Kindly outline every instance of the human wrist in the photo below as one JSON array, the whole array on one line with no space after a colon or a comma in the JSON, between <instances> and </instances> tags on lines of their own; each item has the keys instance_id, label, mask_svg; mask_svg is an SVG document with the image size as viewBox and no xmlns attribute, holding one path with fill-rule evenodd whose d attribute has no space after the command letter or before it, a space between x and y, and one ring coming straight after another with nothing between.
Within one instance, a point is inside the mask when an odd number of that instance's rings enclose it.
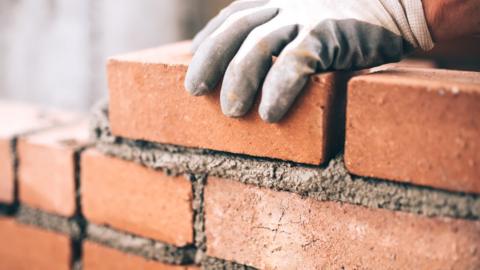
<instances>
[{"instance_id":1,"label":"human wrist","mask_svg":"<svg viewBox=\"0 0 480 270\"><path fill-rule=\"evenodd\" d=\"M434 41L437 42L444 40L449 39L448 35L442 28L442 22L444 18L443 12L442 12L444 1L434 0L422 0L424 8L425 16L431 35Z\"/></svg>"},{"instance_id":2,"label":"human wrist","mask_svg":"<svg viewBox=\"0 0 480 270\"><path fill-rule=\"evenodd\" d=\"M478 15L480 11L480 0L422 0L424 8L425 15L430 32L434 41L437 42L445 41L464 36L470 36L475 34L479 34L480 24L480 20Z\"/></svg>"}]
</instances>

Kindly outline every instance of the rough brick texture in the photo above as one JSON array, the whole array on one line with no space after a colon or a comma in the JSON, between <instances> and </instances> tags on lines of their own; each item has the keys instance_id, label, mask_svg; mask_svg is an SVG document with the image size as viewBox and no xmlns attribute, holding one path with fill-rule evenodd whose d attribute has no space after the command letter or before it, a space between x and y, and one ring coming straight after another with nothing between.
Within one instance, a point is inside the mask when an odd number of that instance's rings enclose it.
<instances>
[{"instance_id":1,"label":"rough brick texture","mask_svg":"<svg viewBox=\"0 0 480 270\"><path fill-rule=\"evenodd\" d=\"M476 269L480 267L480 222L442 218L430 218L412 214L379 209L372 209L335 202L323 202L284 192L278 192L221 179L209 178L205 192L205 214L208 255L254 266L263 269L352 269Z\"/></svg>"},{"instance_id":2,"label":"rough brick texture","mask_svg":"<svg viewBox=\"0 0 480 270\"><path fill-rule=\"evenodd\" d=\"M67 236L20 224L13 219L0 217L0 269L31 270L29 269L46 270L56 269L54 270L70 269L71 261L71 256L70 241Z\"/></svg>"},{"instance_id":3,"label":"rough brick texture","mask_svg":"<svg viewBox=\"0 0 480 270\"><path fill-rule=\"evenodd\" d=\"M192 267L173 265L166 264L154 261L150 261L138 256L132 255L91 242L87 241L83 243L83 270L121 270L123 269L128 270L133 269L156 270L195 270L196 268Z\"/></svg>"},{"instance_id":4,"label":"rough brick texture","mask_svg":"<svg viewBox=\"0 0 480 270\"><path fill-rule=\"evenodd\" d=\"M36 208L49 212L65 216L72 216L76 210L75 199L76 190L75 181L76 173L75 158L75 154L78 149L88 144L88 121L83 121L76 124L50 129L46 131L33 134L19 139L18 144L19 168L18 167L19 189L19 196L21 202L30 206Z\"/></svg>"},{"instance_id":5,"label":"rough brick texture","mask_svg":"<svg viewBox=\"0 0 480 270\"><path fill-rule=\"evenodd\" d=\"M143 139L157 142L210 149L243 154L289 160L302 163L319 164L327 160L329 153L334 152L343 141L343 126L345 86L347 74L331 73L314 76L286 118L279 124L272 125L263 122L258 115L258 103L246 117L236 119L228 118L221 113L218 90L207 96L201 97L192 97L185 90L183 84L185 73L191 58L188 41L187 42L112 58L108 65L108 77L110 93L110 117L112 132L116 135L134 139Z\"/></svg>"},{"instance_id":6,"label":"rough brick texture","mask_svg":"<svg viewBox=\"0 0 480 270\"><path fill-rule=\"evenodd\" d=\"M345 156L347 168L353 173L364 176L383 178L457 191L480 193L480 73L421 69L393 69L373 74L356 77L349 83L347 114L347 130Z\"/></svg>"},{"instance_id":7,"label":"rough brick texture","mask_svg":"<svg viewBox=\"0 0 480 270\"><path fill-rule=\"evenodd\" d=\"M71 121L77 117L73 114L49 109L44 109L27 104L18 103L4 100L0 100L0 202L7 203L12 203L14 199L14 162L12 150L10 146L15 138L19 135L24 134Z\"/></svg>"},{"instance_id":8,"label":"rough brick texture","mask_svg":"<svg viewBox=\"0 0 480 270\"><path fill-rule=\"evenodd\" d=\"M82 170L81 184L82 204L85 216L93 223L110 225L115 228L145 237L150 238L179 246L183 246L193 242L192 184L185 176L171 177L158 171L152 170L137 164L103 155L95 150L89 150L82 154L81 166Z\"/></svg>"}]
</instances>

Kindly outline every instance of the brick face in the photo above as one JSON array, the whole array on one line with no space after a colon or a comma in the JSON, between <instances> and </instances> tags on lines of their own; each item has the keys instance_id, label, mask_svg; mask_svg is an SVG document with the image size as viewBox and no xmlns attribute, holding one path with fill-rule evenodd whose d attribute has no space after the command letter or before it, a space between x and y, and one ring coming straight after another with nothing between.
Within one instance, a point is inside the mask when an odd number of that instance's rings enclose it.
<instances>
[{"instance_id":1,"label":"brick face","mask_svg":"<svg viewBox=\"0 0 480 270\"><path fill-rule=\"evenodd\" d=\"M282 159L311 164L320 164L327 160L330 153L334 152L343 141L343 124L345 87L347 74L331 73L314 76L302 95L297 101L294 107L280 124L268 124L263 122L257 114L258 102L249 114L242 118L236 119L228 118L222 114L219 103L219 90L205 97L192 97L184 90L183 82L187 67L190 60L189 43L182 43L112 58L108 65L108 77L110 93L110 106L109 110L111 126L113 134L134 139L143 139L157 142L210 149L250 155Z\"/></svg>"},{"instance_id":2,"label":"brick face","mask_svg":"<svg viewBox=\"0 0 480 270\"><path fill-rule=\"evenodd\" d=\"M63 235L58 234L28 226L16 223L13 219L0 217L0 269L31 270L29 269L46 270L56 269L54 270L70 269L71 256L70 241L68 237Z\"/></svg>"},{"instance_id":3,"label":"brick face","mask_svg":"<svg viewBox=\"0 0 480 270\"><path fill-rule=\"evenodd\" d=\"M88 122L84 121L77 124L51 129L21 138L18 142L19 168L18 170L19 178L19 196L21 202L35 208L65 216L72 216L75 211L75 161L74 154L79 148L88 144Z\"/></svg>"},{"instance_id":4,"label":"brick face","mask_svg":"<svg viewBox=\"0 0 480 270\"><path fill-rule=\"evenodd\" d=\"M193 230L192 187L190 181L183 176L175 177L170 177L160 172L152 170L134 163L105 156L94 150L88 150L82 156L82 174L81 181L82 203L85 216L92 222L98 224L106 224L118 229L145 237L154 239L179 246L183 246L193 242Z\"/></svg>"},{"instance_id":5,"label":"brick face","mask_svg":"<svg viewBox=\"0 0 480 270\"><path fill-rule=\"evenodd\" d=\"M407 213L368 208L334 202L322 202L302 197L293 193L279 192L247 185L232 181L209 177L205 192L205 203L207 246L208 255L251 265L263 269L338 269L343 267L349 269L474 269L480 268L480 258L478 254L480 247L480 222L442 218L430 218Z\"/></svg>"},{"instance_id":6,"label":"brick face","mask_svg":"<svg viewBox=\"0 0 480 270\"><path fill-rule=\"evenodd\" d=\"M13 155L11 149L10 140L2 139L0 137L0 203L12 203L14 199L14 166Z\"/></svg>"},{"instance_id":7,"label":"brick face","mask_svg":"<svg viewBox=\"0 0 480 270\"><path fill-rule=\"evenodd\" d=\"M345 156L347 168L353 173L358 175L382 178L457 191L480 193L480 109L480 73L472 73L441 70L393 69L388 71L357 77L351 80L348 93L347 119Z\"/></svg>"},{"instance_id":8,"label":"brick face","mask_svg":"<svg viewBox=\"0 0 480 270\"><path fill-rule=\"evenodd\" d=\"M155 270L194 270L197 268L190 268L186 266L171 265L147 260L141 257L129 254L94 243L87 241L83 243L83 270L121 270L123 269L128 270L132 269Z\"/></svg>"}]
</instances>

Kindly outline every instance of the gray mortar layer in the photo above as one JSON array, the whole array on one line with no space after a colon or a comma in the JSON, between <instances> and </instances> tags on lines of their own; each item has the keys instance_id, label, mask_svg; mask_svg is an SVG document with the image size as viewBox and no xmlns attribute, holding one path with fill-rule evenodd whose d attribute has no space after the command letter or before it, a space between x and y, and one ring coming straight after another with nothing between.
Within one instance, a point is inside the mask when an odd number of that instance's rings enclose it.
<instances>
[{"instance_id":1,"label":"gray mortar layer","mask_svg":"<svg viewBox=\"0 0 480 270\"><path fill-rule=\"evenodd\" d=\"M201 265L201 268L205 270L256 270L257 268L252 267L244 265L229 261L227 261L220 259L212 257L206 257L203 261Z\"/></svg>"},{"instance_id":2,"label":"gray mortar layer","mask_svg":"<svg viewBox=\"0 0 480 270\"><path fill-rule=\"evenodd\" d=\"M206 175L189 175L189 177L192 182L193 198L192 202L192 206L194 214L194 238L195 244L197 251L195 258L195 263L199 264L203 261L206 255L206 239L205 228L204 205L204 189L206 181Z\"/></svg>"},{"instance_id":3,"label":"gray mortar layer","mask_svg":"<svg viewBox=\"0 0 480 270\"><path fill-rule=\"evenodd\" d=\"M15 215L16 220L20 223L36 227L53 232L68 235L71 239L72 256L71 267L74 270L81 270L82 268L81 258L75 250L80 248L76 245L80 246L83 235L82 230L76 218L68 218L44 212L40 210L28 207L29 206L20 205Z\"/></svg>"},{"instance_id":4,"label":"gray mortar layer","mask_svg":"<svg viewBox=\"0 0 480 270\"><path fill-rule=\"evenodd\" d=\"M144 257L144 258L170 264L184 265L193 263L195 257L196 249L194 246L178 247L163 243L154 240L136 236L107 227L94 224L87 224L86 231L87 239L91 241L128 253Z\"/></svg>"},{"instance_id":5,"label":"gray mortar layer","mask_svg":"<svg viewBox=\"0 0 480 270\"><path fill-rule=\"evenodd\" d=\"M275 190L291 192L322 201L336 201L373 208L380 208L407 212L429 216L440 216L476 220L480 220L480 195L459 193L376 179L359 177L349 174L345 167L342 154L338 156L324 166L311 166L281 161L243 156L207 150L194 149L127 139L113 136L109 127L107 105L102 105L95 111L92 123L92 133L98 149L106 154L139 163L151 168L160 170L173 175L184 173L199 174L206 174Z\"/></svg>"},{"instance_id":6,"label":"gray mortar layer","mask_svg":"<svg viewBox=\"0 0 480 270\"><path fill-rule=\"evenodd\" d=\"M76 221L68 218L48 213L22 205L18 210L15 217L21 223L38 227L47 230L60 233L65 234L69 236L74 239L79 239L81 236L81 231L79 226Z\"/></svg>"}]
</instances>

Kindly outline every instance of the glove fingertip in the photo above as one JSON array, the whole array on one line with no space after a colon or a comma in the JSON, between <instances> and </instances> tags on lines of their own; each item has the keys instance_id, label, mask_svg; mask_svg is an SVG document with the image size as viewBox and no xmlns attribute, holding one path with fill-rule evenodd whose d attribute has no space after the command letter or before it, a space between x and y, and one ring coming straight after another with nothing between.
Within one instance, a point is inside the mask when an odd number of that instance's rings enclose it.
<instances>
[{"instance_id":1,"label":"glove fingertip","mask_svg":"<svg viewBox=\"0 0 480 270\"><path fill-rule=\"evenodd\" d=\"M240 101L236 96L231 97L234 93L231 91L226 90L223 86L222 88L220 98L220 103L223 114L229 117L240 117L246 114L247 110L244 102Z\"/></svg>"},{"instance_id":2,"label":"glove fingertip","mask_svg":"<svg viewBox=\"0 0 480 270\"><path fill-rule=\"evenodd\" d=\"M203 83L195 84L190 81L191 80L186 79L184 84L185 88L190 95L195 96L200 96L206 94L210 90L206 83L202 82Z\"/></svg>"},{"instance_id":3,"label":"glove fingertip","mask_svg":"<svg viewBox=\"0 0 480 270\"><path fill-rule=\"evenodd\" d=\"M222 113L225 115L229 117L235 118L243 116L244 114L240 111L233 108L222 106L221 105Z\"/></svg>"},{"instance_id":4,"label":"glove fingertip","mask_svg":"<svg viewBox=\"0 0 480 270\"><path fill-rule=\"evenodd\" d=\"M282 118L283 117L283 113L279 112L280 111L274 109L270 106L260 106L259 110L259 114L262 120L268 123L275 123L279 122Z\"/></svg>"}]
</instances>

